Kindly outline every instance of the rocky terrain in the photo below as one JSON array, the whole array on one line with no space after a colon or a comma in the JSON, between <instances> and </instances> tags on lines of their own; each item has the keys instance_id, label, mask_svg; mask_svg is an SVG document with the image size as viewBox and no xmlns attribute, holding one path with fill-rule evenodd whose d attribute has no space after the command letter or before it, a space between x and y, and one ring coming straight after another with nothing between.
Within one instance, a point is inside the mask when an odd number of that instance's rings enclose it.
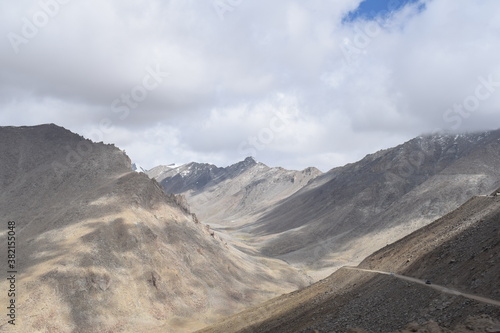
<instances>
[{"instance_id":1,"label":"rocky terrain","mask_svg":"<svg viewBox=\"0 0 500 333\"><path fill-rule=\"evenodd\" d=\"M231 228L248 221L255 221L267 209L283 199L288 197L303 187L310 181L321 174L318 169L311 167L301 171L287 170L279 167L271 168L262 163L255 161L251 156L242 161L224 168L209 164L191 163L177 167L160 166L147 171L148 175L158 181L163 187L166 193L183 194L198 216L205 222Z\"/></svg>"},{"instance_id":2,"label":"rocky terrain","mask_svg":"<svg viewBox=\"0 0 500 333\"><path fill-rule=\"evenodd\" d=\"M369 256L356 268L344 267L327 278L305 289L277 298L231 317L212 327L204 329L199 333L254 332L264 333L295 332L308 333L321 332L500 332L500 196L492 195L472 198L459 208L430 224Z\"/></svg>"},{"instance_id":3,"label":"rocky terrain","mask_svg":"<svg viewBox=\"0 0 500 333\"><path fill-rule=\"evenodd\" d=\"M172 169L159 178L165 190L184 194L195 212L215 228L231 235L242 242L240 246L270 257L282 259L318 279L328 276L337 268L347 264L356 264L373 252L422 227L458 207L472 196L488 193L500 186L500 131L454 135L431 135L418 137L396 147L374 153L355 163L333 169L323 175L310 168L301 172L267 167L250 159L238 163L233 177L222 176L224 169L213 166L202 168L195 163L176 169Z\"/></svg>"},{"instance_id":4,"label":"rocky terrain","mask_svg":"<svg viewBox=\"0 0 500 333\"><path fill-rule=\"evenodd\" d=\"M491 192L500 185L500 131L463 135L439 135L419 137L394 148L369 155L359 162L332 170L328 174L317 179L275 207L245 230L250 234L263 236L264 241L259 244L262 252L270 256L282 258L292 263L304 263L311 269L345 263L357 263L374 251L422 227L458 207L472 196Z\"/></svg>"},{"instance_id":5,"label":"rocky terrain","mask_svg":"<svg viewBox=\"0 0 500 333\"><path fill-rule=\"evenodd\" d=\"M198 221L180 197L165 194L159 184L142 173L132 172L132 165L125 153L112 145L94 143L55 125L42 125L33 127L0 127L0 217L2 228L0 232L0 248L7 248L7 221L16 221L17 318L16 329L23 332L190 332L220 318L275 296L307 285L308 281L303 275L278 260L250 256L232 247L206 226ZM0 330L10 329L5 313L0 321ZM0 290L8 290L8 284L3 271Z\"/></svg>"},{"instance_id":6,"label":"rocky terrain","mask_svg":"<svg viewBox=\"0 0 500 333\"><path fill-rule=\"evenodd\" d=\"M421 324L414 322L407 325L404 329L391 332L392 333L410 333L414 332L421 333L469 333L473 332L490 333L496 333L500 332L500 321L485 315L478 316L474 316L468 317L464 323L457 325L450 329L450 328L443 327L434 321L431 321ZM370 333L375 332L362 329L349 329L347 333ZM318 332L318 330L314 330L313 333Z\"/></svg>"},{"instance_id":7,"label":"rocky terrain","mask_svg":"<svg viewBox=\"0 0 500 333\"><path fill-rule=\"evenodd\" d=\"M500 131L473 134L421 136L394 148L374 153L357 162L322 173L313 167L300 171L271 168L250 158L225 168L196 163L157 167L144 173L134 166L124 152L114 146L92 142L53 124L30 127L0 127L0 222L0 247L7 249L8 221L16 221L16 281L17 329L22 332L194 332L333 332L498 332L500 313L500 195ZM0 321L0 330L10 329L7 317ZM0 288L8 290L10 280L0 279ZM308 287L311 279L320 281Z\"/></svg>"}]
</instances>

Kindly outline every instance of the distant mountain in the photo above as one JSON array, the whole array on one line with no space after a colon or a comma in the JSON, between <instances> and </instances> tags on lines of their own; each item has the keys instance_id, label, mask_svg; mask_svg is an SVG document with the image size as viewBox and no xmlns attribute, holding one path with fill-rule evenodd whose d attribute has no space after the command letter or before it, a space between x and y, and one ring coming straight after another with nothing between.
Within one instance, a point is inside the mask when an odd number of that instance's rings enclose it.
<instances>
[{"instance_id":1,"label":"distant mountain","mask_svg":"<svg viewBox=\"0 0 500 333\"><path fill-rule=\"evenodd\" d=\"M200 333L228 333L245 332L278 333L341 332L363 333L378 332L428 332L443 333L498 332L500 328L500 277L499 271L500 263L500 195L473 197L459 208L421 229L374 253L364 260L356 269L342 268L326 278L302 290L275 298L259 306L242 312L198 332Z\"/></svg>"},{"instance_id":2,"label":"distant mountain","mask_svg":"<svg viewBox=\"0 0 500 333\"><path fill-rule=\"evenodd\" d=\"M335 168L324 174L313 168L302 171L290 171L279 168L270 168L249 158L229 168L219 168L213 165L192 163L182 167L168 170L158 178L166 192L184 194L195 212L203 220L239 238L250 248L267 256L280 258L318 278L324 277L342 265L358 263L374 251L409 234L458 207L472 196L487 193L500 186L500 131L451 135L440 134L421 136L395 147L368 155L358 162Z\"/></svg>"},{"instance_id":3,"label":"distant mountain","mask_svg":"<svg viewBox=\"0 0 500 333\"><path fill-rule=\"evenodd\" d=\"M315 179L295 193L269 210L258 220L244 229L248 234L261 237L261 251L270 256L283 258L289 262L312 268L319 268L358 262L374 251L422 227L458 207L472 196L491 192L500 185L500 130L482 133L454 135L435 135L418 137L399 146L369 155L358 162L334 169Z\"/></svg>"},{"instance_id":4,"label":"distant mountain","mask_svg":"<svg viewBox=\"0 0 500 333\"><path fill-rule=\"evenodd\" d=\"M261 163L256 162L251 156L242 161L224 168L209 164L191 163L174 168L156 167L146 173L156 179L162 186L167 193L183 194L203 222L234 226L231 222L237 219L248 219L252 216L256 216L269 206L291 195L307 184L312 179L322 173L315 168L308 168L302 171L292 171L281 168L271 168Z\"/></svg>"},{"instance_id":5,"label":"distant mountain","mask_svg":"<svg viewBox=\"0 0 500 333\"><path fill-rule=\"evenodd\" d=\"M304 275L277 260L249 256L233 247L207 226L197 222L181 196L165 194L159 184L142 173L133 172L131 162L124 152L113 146L93 142L52 124L30 127L0 127L0 219L2 223L0 234L0 247L7 251L7 221L15 221L16 243L16 262L12 269L18 272L16 278L18 321L15 328L20 332L144 332L148 331L189 332L221 317L285 292L305 286L308 282ZM11 283L4 277L0 282L0 289L7 291ZM8 326L5 317L0 324L4 328Z\"/></svg>"},{"instance_id":6,"label":"distant mountain","mask_svg":"<svg viewBox=\"0 0 500 333\"><path fill-rule=\"evenodd\" d=\"M163 179L162 176L165 173L175 168L182 166L183 165L178 165L174 163L173 164L165 165L161 165L153 168L149 170L145 171L151 178L155 178L157 181L161 181Z\"/></svg>"}]
</instances>

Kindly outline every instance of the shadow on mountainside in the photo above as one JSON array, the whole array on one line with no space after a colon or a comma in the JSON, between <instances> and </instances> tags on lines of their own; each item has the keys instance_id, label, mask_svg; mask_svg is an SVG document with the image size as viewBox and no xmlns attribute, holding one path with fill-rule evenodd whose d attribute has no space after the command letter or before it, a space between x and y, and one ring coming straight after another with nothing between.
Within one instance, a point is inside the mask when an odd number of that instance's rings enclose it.
<instances>
[{"instance_id":1,"label":"shadow on mountainside","mask_svg":"<svg viewBox=\"0 0 500 333\"><path fill-rule=\"evenodd\" d=\"M458 325L466 325L470 317L500 318L500 307L440 292L428 286L401 280L393 276L348 269L341 269L328 277L305 289L273 299L255 308L242 312L200 332L278 333L302 332L345 332L354 328L377 332L389 332L404 329L411 322L423 324L432 320L451 330ZM390 272L426 280L456 290L500 300L500 277L497 272L500 262L500 197L475 197L455 211L431 224L376 252L361 263L359 267Z\"/></svg>"},{"instance_id":2,"label":"shadow on mountainside","mask_svg":"<svg viewBox=\"0 0 500 333\"><path fill-rule=\"evenodd\" d=\"M415 139L398 147L367 156L359 162L331 171L331 179L322 184L306 186L295 194L279 203L256 222L246 225L243 230L252 235L267 240L262 244L261 252L268 256L276 257L307 248L315 248L316 244L334 239L329 246L335 251L340 251L357 239L399 228L396 234L403 235L407 234L455 209L473 195L488 193L500 185L500 171L497 167L500 163L500 131L493 131L479 145L459 138L459 142L452 141L442 145L420 139ZM426 152L409 173L402 176L400 174L412 156L412 152L422 150L422 145L432 145L425 148ZM392 237L387 243L396 240Z\"/></svg>"}]
</instances>

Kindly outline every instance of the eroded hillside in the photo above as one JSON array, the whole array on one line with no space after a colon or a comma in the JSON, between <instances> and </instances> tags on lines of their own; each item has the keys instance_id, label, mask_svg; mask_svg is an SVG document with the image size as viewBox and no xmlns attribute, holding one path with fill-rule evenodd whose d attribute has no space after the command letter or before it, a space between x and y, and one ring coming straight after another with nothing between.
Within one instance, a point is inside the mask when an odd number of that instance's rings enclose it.
<instances>
[{"instance_id":1,"label":"eroded hillside","mask_svg":"<svg viewBox=\"0 0 500 333\"><path fill-rule=\"evenodd\" d=\"M333 169L324 174L314 172L299 176L300 172L276 168L266 169L258 162L237 176L224 181L199 182L199 178L191 178L195 171L185 167L181 172L170 170L170 177L162 178L162 184L166 190L181 183L177 193L185 194L194 211L242 243L240 247L271 257L281 259L319 279L327 276L336 269L345 265L357 264L370 254L388 244L394 242L460 206L472 196L491 192L500 185L500 130L488 132L456 135L431 135L418 137L396 147L374 153L355 163Z\"/></svg>"},{"instance_id":2,"label":"eroded hillside","mask_svg":"<svg viewBox=\"0 0 500 333\"><path fill-rule=\"evenodd\" d=\"M387 246L367 258L356 268L342 268L327 278L303 290L282 296L234 316L210 328L204 329L199 333L257 332L261 333L324 332L497 332L500 326L500 196L474 197L458 209L393 244Z\"/></svg>"},{"instance_id":3,"label":"eroded hillside","mask_svg":"<svg viewBox=\"0 0 500 333\"><path fill-rule=\"evenodd\" d=\"M16 221L17 251L17 328L24 332L129 332L133 331L188 332L252 304L306 285L307 281L303 276L280 261L248 256L227 244L180 206L178 198L165 194L157 182L143 174L132 172L129 158L115 146L94 143L55 125L44 125L33 127L0 127L0 218L4 227L0 232L0 246L6 249L7 221ZM7 290L8 280L0 281L0 289ZM0 323L0 328L9 326L5 317Z\"/></svg>"},{"instance_id":4,"label":"eroded hillside","mask_svg":"<svg viewBox=\"0 0 500 333\"><path fill-rule=\"evenodd\" d=\"M209 164L191 163L173 168L161 166L149 170L147 174L159 182L167 193L183 194L201 219L207 222L220 227L233 228L246 222L256 220L270 207L293 194L309 183L313 179L322 174L318 169L311 167L301 171L287 170L279 167L271 168L262 163L255 161L251 156L242 161L224 168Z\"/></svg>"}]
</instances>

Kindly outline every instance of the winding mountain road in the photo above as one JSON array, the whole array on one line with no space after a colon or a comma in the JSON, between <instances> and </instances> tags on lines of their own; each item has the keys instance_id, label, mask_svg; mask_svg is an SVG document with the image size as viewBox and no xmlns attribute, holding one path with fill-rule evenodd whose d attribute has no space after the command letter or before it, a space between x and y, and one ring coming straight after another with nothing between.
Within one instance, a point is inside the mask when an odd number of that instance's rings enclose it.
<instances>
[{"instance_id":1,"label":"winding mountain road","mask_svg":"<svg viewBox=\"0 0 500 333\"><path fill-rule=\"evenodd\" d=\"M343 268L360 271L379 274L388 275L403 280L423 285L425 286L450 295L461 296L477 301L491 305L498 306L500 307L500 301L499 301L476 295L465 293L442 286L434 284L427 284L425 280L423 280L394 273L374 270L363 269L351 266L344 266Z\"/></svg>"}]
</instances>

